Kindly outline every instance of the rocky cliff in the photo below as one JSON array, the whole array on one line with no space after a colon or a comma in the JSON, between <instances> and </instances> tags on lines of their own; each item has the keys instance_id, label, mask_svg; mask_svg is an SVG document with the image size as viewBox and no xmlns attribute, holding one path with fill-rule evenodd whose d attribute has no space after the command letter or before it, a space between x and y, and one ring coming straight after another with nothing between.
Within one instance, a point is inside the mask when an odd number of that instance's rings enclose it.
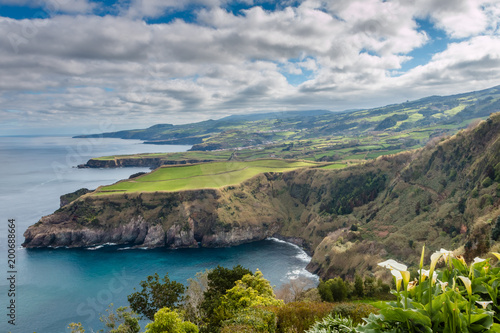
<instances>
[{"instance_id":1,"label":"rocky cliff","mask_svg":"<svg viewBox=\"0 0 500 333\"><path fill-rule=\"evenodd\" d=\"M261 174L236 186L192 191L102 195L86 194L41 220L26 231L24 247L66 246L71 247L92 246L107 243L126 244L143 247L160 247L228 246L277 236L295 240L314 255L308 268L324 278L334 276L353 277L355 272L374 270L377 261L387 257L402 260L410 264L417 260L423 243L429 251L444 247L450 249L461 248L469 258L491 249L499 251L500 208L500 114L496 114L476 127L465 130L450 138L433 140L425 149L380 157L368 163L340 170L302 169L284 173L269 173Z\"/></svg>"},{"instance_id":2,"label":"rocky cliff","mask_svg":"<svg viewBox=\"0 0 500 333\"><path fill-rule=\"evenodd\" d=\"M149 167L153 169L157 168L163 165L175 165L192 164L212 162L214 161L209 159L199 160L195 159L183 160L167 160L163 158L145 157L137 158L139 157L117 157L109 160L105 159L91 159L84 164L78 165L78 168L108 168L131 167Z\"/></svg>"}]
</instances>

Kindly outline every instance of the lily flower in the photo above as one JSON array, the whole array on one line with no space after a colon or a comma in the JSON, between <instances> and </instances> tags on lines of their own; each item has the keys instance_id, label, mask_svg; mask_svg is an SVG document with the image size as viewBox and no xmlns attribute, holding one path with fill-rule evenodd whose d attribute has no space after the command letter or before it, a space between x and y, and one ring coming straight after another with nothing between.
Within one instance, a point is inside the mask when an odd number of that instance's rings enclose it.
<instances>
[{"instance_id":1,"label":"lily flower","mask_svg":"<svg viewBox=\"0 0 500 333\"><path fill-rule=\"evenodd\" d=\"M422 276L422 280L425 280L426 277L429 277L429 272L430 274L429 270L421 269L419 271L418 269L419 276L420 274Z\"/></svg>"},{"instance_id":2,"label":"lily flower","mask_svg":"<svg viewBox=\"0 0 500 333\"><path fill-rule=\"evenodd\" d=\"M422 281L426 280L424 279L430 276L430 272L429 270L421 269L423 270L419 270L418 272L420 275L420 271L422 276ZM437 279L437 276L436 272L432 272L432 283L435 283Z\"/></svg>"},{"instance_id":3,"label":"lily flower","mask_svg":"<svg viewBox=\"0 0 500 333\"><path fill-rule=\"evenodd\" d=\"M476 303L477 303L483 307L483 309L486 309L489 304L494 303L491 301L476 301Z\"/></svg>"},{"instance_id":4,"label":"lily flower","mask_svg":"<svg viewBox=\"0 0 500 333\"><path fill-rule=\"evenodd\" d=\"M448 258L449 257L453 256L453 252L451 251L446 250L442 248L441 248L439 252L443 255L444 261L447 262Z\"/></svg>"},{"instance_id":5,"label":"lily flower","mask_svg":"<svg viewBox=\"0 0 500 333\"><path fill-rule=\"evenodd\" d=\"M500 253L494 252L492 252L490 253L496 256L499 261L500 259Z\"/></svg>"},{"instance_id":6,"label":"lily flower","mask_svg":"<svg viewBox=\"0 0 500 333\"><path fill-rule=\"evenodd\" d=\"M483 262L487 259L478 258L480 257L475 257L473 261L473 264L479 263L482 262Z\"/></svg>"},{"instance_id":7,"label":"lily flower","mask_svg":"<svg viewBox=\"0 0 500 333\"><path fill-rule=\"evenodd\" d=\"M405 288L408 286L410 278L410 272L408 271L403 271L399 272L401 273L403 281L403 286L404 284Z\"/></svg>"},{"instance_id":8,"label":"lily flower","mask_svg":"<svg viewBox=\"0 0 500 333\"><path fill-rule=\"evenodd\" d=\"M391 272L391 273L394 277L396 282L396 288L398 293L399 293L401 285L401 281L403 281L403 277L400 271L392 269Z\"/></svg>"},{"instance_id":9,"label":"lily flower","mask_svg":"<svg viewBox=\"0 0 500 333\"><path fill-rule=\"evenodd\" d=\"M470 298L472 295L471 280L467 277L462 276L458 276L462 281L463 282L469 296Z\"/></svg>"},{"instance_id":10,"label":"lily flower","mask_svg":"<svg viewBox=\"0 0 500 333\"><path fill-rule=\"evenodd\" d=\"M419 268L422 269L424 260L425 248L425 243L422 248L422 250L421 255Z\"/></svg>"},{"instance_id":11,"label":"lily flower","mask_svg":"<svg viewBox=\"0 0 500 333\"><path fill-rule=\"evenodd\" d=\"M465 259L462 255L458 255L457 257L456 255L456 259L458 259L466 268L467 266Z\"/></svg>"},{"instance_id":12,"label":"lily flower","mask_svg":"<svg viewBox=\"0 0 500 333\"><path fill-rule=\"evenodd\" d=\"M446 289L447 285L448 287L448 282L443 282L438 279L437 281L438 281L443 292L444 293Z\"/></svg>"},{"instance_id":13,"label":"lily flower","mask_svg":"<svg viewBox=\"0 0 500 333\"><path fill-rule=\"evenodd\" d=\"M431 262L429 271L432 272L433 272L437 263L443 254L439 251L437 251L431 255Z\"/></svg>"},{"instance_id":14,"label":"lily flower","mask_svg":"<svg viewBox=\"0 0 500 333\"><path fill-rule=\"evenodd\" d=\"M419 281L415 280L408 283L408 285L407 290L409 291L415 288L418 282Z\"/></svg>"},{"instance_id":15,"label":"lily flower","mask_svg":"<svg viewBox=\"0 0 500 333\"><path fill-rule=\"evenodd\" d=\"M403 271L407 271L407 266L396 261L392 259L390 259L385 261L377 264L379 266L390 269L391 270Z\"/></svg>"}]
</instances>

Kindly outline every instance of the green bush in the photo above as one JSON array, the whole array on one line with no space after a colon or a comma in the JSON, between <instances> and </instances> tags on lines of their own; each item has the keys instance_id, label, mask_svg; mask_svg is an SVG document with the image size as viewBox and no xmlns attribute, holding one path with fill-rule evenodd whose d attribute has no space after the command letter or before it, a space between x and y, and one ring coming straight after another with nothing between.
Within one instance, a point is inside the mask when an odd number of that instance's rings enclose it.
<instances>
[{"instance_id":1,"label":"green bush","mask_svg":"<svg viewBox=\"0 0 500 333\"><path fill-rule=\"evenodd\" d=\"M276 332L276 314L262 308L246 308L230 319L224 322L221 329L221 333L250 332L267 332L272 333Z\"/></svg>"},{"instance_id":2,"label":"green bush","mask_svg":"<svg viewBox=\"0 0 500 333\"><path fill-rule=\"evenodd\" d=\"M329 315L322 320L315 323L306 333L350 333L355 332L353 323L352 319L343 317L338 315L333 316Z\"/></svg>"},{"instance_id":3,"label":"green bush","mask_svg":"<svg viewBox=\"0 0 500 333\"><path fill-rule=\"evenodd\" d=\"M351 318L354 324L360 324L364 322L363 319L367 317L372 313L378 313L378 308L375 307L369 304L363 303L340 303L335 305L332 309L332 314L337 314L343 317L347 317Z\"/></svg>"},{"instance_id":4,"label":"green bush","mask_svg":"<svg viewBox=\"0 0 500 333\"><path fill-rule=\"evenodd\" d=\"M363 280L361 276L357 275L355 276L354 289L354 295L361 298L364 297L364 291Z\"/></svg>"},{"instance_id":5,"label":"green bush","mask_svg":"<svg viewBox=\"0 0 500 333\"><path fill-rule=\"evenodd\" d=\"M481 197L479 201L479 205L482 210L485 207L492 205L494 201L491 195L487 194L486 194L482 196Z\"/></svg>"},{"instance_id":6,"label":"green bush","mask_svg":"<svg viewBox=\"0 0 500 333\"><path fill-rule=\"evenodd\" d=\"M301 333L309 328L318 320L322 319L331 312L335 305L331 303L319 302L293 302L280 306L270 306L263 308L276 314L277 323L276 330L277 333L285 333L292 332Z\"/></svg>"},{"instance_id":7,"label":"green bush","mask_svg":"<svg viewBox=\"0 0 500 333\"><path fill-rule=\"evenodd\" d=\"M341 277L336 278L327 280L328 281L321 281L318 287L318 290L323 301L330 302L338 302L342 301L346 299L348 294L348 289L346 284Z\"/></svg>"},{"instance_id":8,"label":"green bush","mask_svg":"<svg viewBox=\"0 0 500 333\"><path fill-rule=\"evenodd\" d=\"M172 310L168 308L161 308L154 316L154 321L146 325L146 329L145 333L162 333L166 332L175 333L198 333L198 327L192 323L187 321L183 321L182 316L176 309Z\"/></svg>"},{"instance_id":9,"label":"green bush","mask_svg":"<svg viewBox=\"0 0 500 333\"><path fill-rule=\"evenodd\" d=\"M493 182L491 178L490 177L486 177L482 182L482 184L481 182L482 187L486 188L492 185Z\"/></svg>"}]
</instances>

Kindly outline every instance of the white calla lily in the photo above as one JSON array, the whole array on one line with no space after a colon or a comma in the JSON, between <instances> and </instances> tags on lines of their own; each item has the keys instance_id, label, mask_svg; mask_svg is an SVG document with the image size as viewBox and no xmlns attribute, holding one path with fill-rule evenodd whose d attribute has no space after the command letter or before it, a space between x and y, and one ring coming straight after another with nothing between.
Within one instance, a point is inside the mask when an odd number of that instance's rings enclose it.
<instances>
[{"instance_id":1,"label":"white calla lily","mask_svg":"<svg viewBox=\"0 0 500 333\"><path fill-rule=\"evenodd\" d=\"M391 270L403 271L407 271L407 266L392 259L390 259L385 261L377 264L379 266L390 269Z\"/></svg>"},{"instance_id":2,"label":"white calla lily","mask_svg":"<svg viewBox=\"0 0 500 333\"><path fill-rule=\"evenodd\" d=\"M442 248L441 248L439 252L442 254L445 261L446 263L448 259L448 257L449 257L453 256L453 252L451 251L446 250Z\"/></svg>"},{"instance_id":3,"label":"white calla lily","mask_svg":"<svg viewBox=\"0 0 500 333\"><path fill-rule=\"evenodd\" d=\"M476 301L476 303L477 303L483 307L483 309L486 309L488 305L494 303L491 301Z\"/></svg>"},{"instance_id":4,"label":"white calla lily","mask_svg":"<svg viewBox=\"0 0 500 333\"><path fill-rule=\"evenodd\" d=\"M472 294L472 285L471 280L467 277L462 276L458 276L464 284L465 287L469 296L470 298Z\"/></svg>"},{"instance_id":5,"label":"white calla lily","mask_svg":"<svg viewBox=\"0 0 500 333\"><path fill-rule=\"evenodd\" d=\"M391 268L391 273L394 277L396 282L396 288L398 293L399 293L401 285L402 280L403 282L403 277L400 271L392 269Z\"/></svg>"},{"instance_id":6,"label":"white calla lily","mask_svg":"<svg viewBox=\"0 0 500 333\"><path fill-rule=\"evenodd\" d=\"M438 279L437 278L438 283L439 283L443 293L445 292L447 285L448 287L448 282L443 282Z\"/></svg>"},{"instance_id":7,"label":"white calla lily","mask_svg":"<svg viewBox=\"0 0 500 333\"><path fill-rule=\"evenodd\" d=\"M473 264L479 263L482 262L483 262L487 259L478 258L480 257L475 257L473 260Z\"/></svg>"},{"instance_id":8,"label":"white calla lily","mask_svg":"<svg viewBox=\"0 0 500 333\"><path fill-rule=\"evenodd\" d=\"M429 271L433 272L437 263L443 254L439 251L437 251L431 255L431 262Z\"/></svg>"},{"instance_id":9,"label":"white calla lily","mask_svg":"<svg viewBox=\"0 0 500 333\"><path fill-rule=\"evenodd\" d=\"M422 277L422 280L426 280L425 279L427 276L428 278L430 273L429 270L422 269L418 271L419 275L423 276Z\"/></svg>"}]
</instances>

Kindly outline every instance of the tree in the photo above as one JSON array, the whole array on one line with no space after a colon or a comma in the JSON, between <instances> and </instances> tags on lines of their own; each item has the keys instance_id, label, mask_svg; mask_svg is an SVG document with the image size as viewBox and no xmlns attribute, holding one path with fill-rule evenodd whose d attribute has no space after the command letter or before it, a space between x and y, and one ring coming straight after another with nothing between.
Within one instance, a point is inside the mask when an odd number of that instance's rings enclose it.
<instances>
[{"instance_id":1,"label":"tree","mask_svg":"<svg viewBox=\"0 0 500 333\"><path fill-rule=\"evenodd\" d=\"M140 285L143 289L139 292L135 292L127 297L131 308L136 312L142 315L143 318L147 318L153 320L156 312L165 307L174 308L176 307L178 302L182 301L182 295L184 292L184 287L182 284L175 281L171 281L166 273L163 279L163 283L161 283L158 273L156 273L152 276L148 276L146 281L141 281Z\"/></svg>"},{"instance_id":2,"label":"tree","mask_svg":"<svg viewBox=\"0 0 500 333\"><path fill-rule=\"evenodd\" d=\"M318 291L320 295L322 300L328 302L334 302L334 301L338 302L342 301L347 297L348 291L346 284L341 277L336 278L325 281L327 282L321 281L318 287Z\"/></svg>"},{"instance_id":3,"label":"tree","mask_svg":"<svg viewBox=\"0 0 500 333\"><path fill-rule=\"evenodd\" d=\"M204 293L204 297L200 306L205 325L202 327L202 331L211 332L218 331L222 318L216 311L221 303L221 297L226 294L226 291L234 287L236 282L242 278L245 274L253 274L250 270L243 268L240 264L230 269L220 266L218 266L208 274L208 288Z\"/></svg>"},{"instance_id":4,"label":"tree","mask_svg":"<svg viewBox=\"0 0 500 333\"><path fill-rule=\"evenodd\" d=\"M74 333L85 333L85 329L83 327L81 323L70 323L68 327L71 331L69 332Z\"/></svg>"},{"instance_id":5,"label":"tree","mask_svg":"<svg viewBox=\"0 0 500 333\"><path fill-rule=\"evenodd\" d=\"M198 333L198 329L196 325L188 321L183 321L182 317L180 313L167 307L161 309L156 313L154 315L154 321L146 325L146 329L145 333Z\"/></svg>"},{"instance_id":6,"label":"tree","mask_svg":"<svg viewBox=\"0 0 500 333\"><path fill-rule=\"evenodd\" d=\"M139 333L140 329L139 320L139 316L135 312L131 310L127 307L120 307L116 310L116 314L113 310L113 304L110 304L109 309L105 310L109 314L106 316L101 316L100 319L105 325L108 330L105 332L112 333Z\"/></svg>"},{"instance_id":7,"label":"tree","mask_svg":"<svg viewBox=\"0 0 500 333\"><path fill-rule=\"evenodd\" d=\"M354 287L354 293L356 296L361 298L364 297L364 291L363 280L361 276L356 274L355 278Z\"/></svg>"},{"instance_id":8,"label":"tree","mask_svg":"<svg viewBox=\"0 0 500 333\"><path fill-rule=\"evenodd\" d=\"M280 288L275 291L277 299L282 299L286 303L294 302L302 300L305 294L307 287L313 285L312 281L306 277L302 276L291 280L287 283L283 284Z\"/></svg>"},{"instance_id":9,"label":"tree","mask_svg":"<svg viewBox=\"0 0 500 333\"><path fill-rule=\"evenodd\" d=\"M320 295L322 301L327 302L333 302L333 299L332 292L329 285L324 281L320 281L320 282L317 288Z\"/></svg>"},{"instance_id":10,"label":"tree","mask_svg":"<svg viewBox=\"0 0 500 333\"><path fill-rule=\"evenodd\" d=\"M262 306L279 306L285 303L281 300L276 299L275 295L269 281L264 278L261 271L257 270L254 274L248 274L242 277L242 279L237 281L234 287L228 291L222 298L222 302L217 311L223 319L229 319L238 316L241 312L253 307Z\"/></svg>"},{"instance_id":11,"label":"tree","mask_svg":"<svg viewBox=\"0 0 500 333\"><path fill-rule=\"evenodd\" d=\"M187 319L196 324L200 324L202 319L201 304L204 299L204 294L207 289L208 291L208 275L210 272L210 270L205 270L204 272L200 272L196 273L196 277L188 279L188 286L185 293L185 301L184 308L186 312L185 315Z\"/></svg>"},{"instance_id":12,"label":"tree","mask_svg":"<svg viewBox=\"0 0 500 333\"><path fill-rule=\"evenodd\" d=\"M334 279L326 282L329 286L332 292L333 301L340 302L347 298L348 290L346 284L343 280L342 278L338 277Z\"/></svg>"}]
</instances>

